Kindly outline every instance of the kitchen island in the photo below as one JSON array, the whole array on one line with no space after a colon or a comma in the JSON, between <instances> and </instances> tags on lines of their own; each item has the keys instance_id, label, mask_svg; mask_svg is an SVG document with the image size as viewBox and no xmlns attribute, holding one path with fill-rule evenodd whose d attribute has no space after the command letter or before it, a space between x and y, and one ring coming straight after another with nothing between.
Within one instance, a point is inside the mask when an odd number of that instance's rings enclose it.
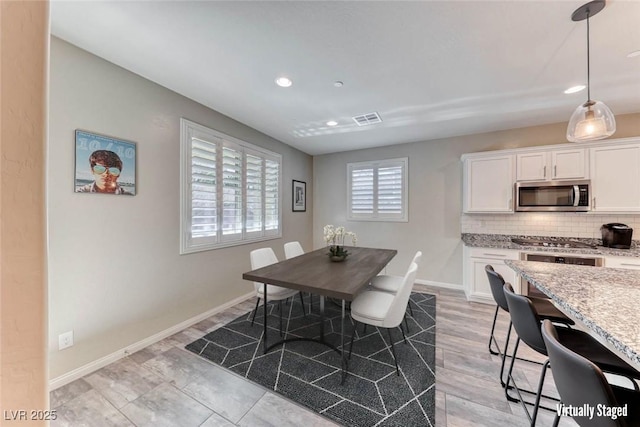
<instances>
[{"instance_id":1,"label":"kitchen island","mask_svg":"<svg viewBox=\"0 0 640 427\"><path fill-rule=\"evenodd\" d=\"M586 266L545 263L528 261L504 260L505 264L553 300L558 307L569 316L577 320L589 331L609 348L630 362L636 369L640 370L640 271L614 268L598 268Z\"/></svg>"}]
</instances>

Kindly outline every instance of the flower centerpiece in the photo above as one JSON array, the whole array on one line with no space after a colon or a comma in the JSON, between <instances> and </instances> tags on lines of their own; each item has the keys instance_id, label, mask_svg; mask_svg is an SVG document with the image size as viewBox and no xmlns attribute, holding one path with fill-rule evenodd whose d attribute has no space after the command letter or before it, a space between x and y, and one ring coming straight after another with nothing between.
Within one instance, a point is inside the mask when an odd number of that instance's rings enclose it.
<instances>
[{"instance_id":1,"label":"flower centerpiece","mask_svg":"<svg viewBox=\"0 0 640 427\"><path fill-rule=\"evenodd\" d=\"M357 235L353 232L346 231L344 227L335 227L332 225L326 225L324 228L324 237L325 241L329 246L329 255L332 261L343 261L348 256L348 252L343 245L346 237L350 238L353 245L355 246L357 242Z\"/></svg>"}]
</instances>

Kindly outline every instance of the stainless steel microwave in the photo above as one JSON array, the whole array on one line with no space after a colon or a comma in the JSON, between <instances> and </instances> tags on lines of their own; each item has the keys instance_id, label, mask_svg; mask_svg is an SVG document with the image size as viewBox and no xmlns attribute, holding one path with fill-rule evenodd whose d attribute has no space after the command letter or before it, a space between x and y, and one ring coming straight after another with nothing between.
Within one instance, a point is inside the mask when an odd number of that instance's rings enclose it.
<instances>
[{"instance_id":1,"label":"stainless steel microwave","mask_svg":"<svg viewBox=\"0 0 640 427\"><path fill-rule=\"evenodd\" d=\"M549 181L527 182L516 182L515 187L516 211L554 211L577 212L585 212L590 210L590 180L568 180L566 181Z\"/></svg>"}]
</instances>

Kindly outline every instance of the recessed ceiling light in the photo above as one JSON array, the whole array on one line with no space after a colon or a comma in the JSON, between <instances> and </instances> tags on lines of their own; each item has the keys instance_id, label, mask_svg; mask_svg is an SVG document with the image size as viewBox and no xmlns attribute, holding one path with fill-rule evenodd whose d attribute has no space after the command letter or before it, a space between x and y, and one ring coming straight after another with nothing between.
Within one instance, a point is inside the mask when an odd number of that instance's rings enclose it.
<instances>
[{"instance_id":1,"label":"recessed ceiling light","mask_svg":"<svg viewBox=\"0 0 640 427\"><path fill-rule=\"evenodd\" d=\"M286 77L280 77L275 80L275 81L278 86L283 87L290 87L292 84L292 80Z\"/></svg>"},{"instance_id":2,"label":"recessed ceiling light","mask_svg":"<svg viewBox=\"0 0 640 427\"><path fill-rule=\"evenodd\" d=\"M326 122L326 125L331 126L335 126L339 123L337 121L331 120Z\"/></svg>"},{"instance_id":3,"label":"recessed ceiling light","mask_svg":"<svg viewBox=\"0 0 640 427\"><path fill-rule=\"evenodd\" d=\"M628 54L627 55L628 58L632 58L635 57L640 56L640 50L635 50L637 51L634 51Z\"/></svg>"},{"instance_id":4,"label":"recessed ceiling light","mask_svg":"<svg viewBox=\"0 0 640 427\"><path fill-rule=\"evenodd\" d=\"M584 85L579 85L571 87L564 91L565 94L571 94L579 92L585 89L587 87Z\"/></svg>"},{"instance_id":5,"label":"recessed ceiling light","mask_svg":"<svg viewBox=\"0 0 640 427\"><path fill-rule=\"evenodd\" d=\"M341 81L335 81L334 84L335 87L341 87L345 84Z\"/></svg>"}]
</instances>

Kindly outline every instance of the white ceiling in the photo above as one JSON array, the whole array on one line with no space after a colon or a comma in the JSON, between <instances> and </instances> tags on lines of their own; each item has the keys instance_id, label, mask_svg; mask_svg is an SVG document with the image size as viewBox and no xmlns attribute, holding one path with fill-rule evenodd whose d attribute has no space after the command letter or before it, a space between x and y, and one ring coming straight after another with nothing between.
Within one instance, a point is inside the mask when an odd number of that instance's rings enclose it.
<instances>
[{"instance_id":1,"label":"white ceiling","mask_svg":"<svg viewBox=\"0 0 640 427\"><path fill-rule=\"evenodd\" d=\"M575 108L587 98L586 91L571 95L562 94L570 86L586 83L586 21L571 22L570 15L583 1L350 1L74 1L52 0L51 7L52 34L312 155L567 121ZM640 111L640 56L628 58L629 53L640 49L640 1L614 0L591 20L591 98L605 102L616 115ZM350 117L376 111L384 122L359 128ZM282 74L294 80L290 88L279 88L273 81ZM326 121L337 120L338 126L328 127ZM336 79L345 83L341 88L333 87Z\"/></svg>"}]
</instances>

